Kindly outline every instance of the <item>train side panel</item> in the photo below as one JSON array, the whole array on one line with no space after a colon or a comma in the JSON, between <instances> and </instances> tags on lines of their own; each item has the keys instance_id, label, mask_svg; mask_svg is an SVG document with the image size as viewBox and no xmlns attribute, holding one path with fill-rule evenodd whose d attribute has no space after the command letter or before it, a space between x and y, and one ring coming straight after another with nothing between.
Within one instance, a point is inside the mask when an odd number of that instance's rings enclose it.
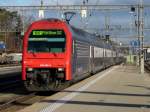
<instances>
[{"instance_id":1,"label":"train side panel","mask_svg":"<svg viewBox=\"0 0 150 112\"><path fill-rule=\"evenodd\" d=\"M72 72L74 79L82 78L86 76L88 73L89 75L91 71L89 70L91 69L90 64L90 45L88 43L77 40L74 40L73 45L74 45L73 47L72 66L72 70L73 68Z\"/></svg>"}]
</instances>

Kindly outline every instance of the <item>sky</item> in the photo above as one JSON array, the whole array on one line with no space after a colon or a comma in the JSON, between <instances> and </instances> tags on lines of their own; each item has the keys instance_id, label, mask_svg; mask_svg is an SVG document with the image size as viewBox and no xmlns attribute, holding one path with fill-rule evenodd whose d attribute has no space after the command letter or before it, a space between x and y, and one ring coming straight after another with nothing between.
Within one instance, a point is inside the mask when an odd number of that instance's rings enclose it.
<instances>
[{"instance_id":1,"label":"sky","mask_svg":"<svg viewBox=\"0 0 150 112\"><path fill-rule=\"evenodd\" d=\"M0 5L38 5L40 4L40 0L0 0ZM88 0L89 2L89 4L137 4L139 0ZM58 4L81 4L82 2L82 0L48 0L43 0L45 5L52 5L57 3L57 1L60 3ZM150 0L144 0L144 2L145 4L150 3Z\"/></svg>"},{"instance_id":2,"label":"sky","mask_svg":"<svg viewBox=\"0 0 150 112\"><path fill-rule=\"evenodd\" d=\"M86 27L97 28L104 27L105 21L105 16L108 15L109 15L110 19L110 24L113 25L125 25L130 27L134 26L131 24L134 24L134 18L131 14L127 13L130 11L128 10L124 10L126 11L121 11L111 12L106 14L105 12L96 12L90 11L87 13L93 15L87 18L89 19L82 20L82 18L80 18L80 14L77 14L73 19L73 21L75 22L71 23L77 27L85 27L85 24L83 23L88 23ZM0 6L5 6L9 5L14 6L25 6L40 5L40 1L42 0L0 0ZM137 3L141 0L88 0L88 4L98 4L103 5L103 4L107 5L118 4L139 4ZM58 1L59 6L60 5L75 5L82 4L83 2L83 0L43 0L45 6L46 5L56 5ZM121 36L119 35L126 33L131 36L136 35L136 32L132 31L128 31L124 32L124 33L116 31L117 32L110 33L114 36ZM50 16L47 17L54 17L58 16L56 13L56 11L51 11L53 12L48 12L46 13ZM145 42L149 44L150 43L150 39L148 38L149 32L148 30L146 33L145 31ZM145 21L148 21L150 17L149 11L150 9L150 7L147 12L147 16L145 19ZM150 4L150 0L144 0L144 4ZM129 38L124 38L121 40L126 41L124 40L129 41ZM37 11L35 15L38 15L38 13ZM149 22L145 23L148 24ZM51 15L48 14L51 13ZM60 13L59 16L61 15ZM131 38L130 40L132 40Z\"/></svg>"}]
</instances>

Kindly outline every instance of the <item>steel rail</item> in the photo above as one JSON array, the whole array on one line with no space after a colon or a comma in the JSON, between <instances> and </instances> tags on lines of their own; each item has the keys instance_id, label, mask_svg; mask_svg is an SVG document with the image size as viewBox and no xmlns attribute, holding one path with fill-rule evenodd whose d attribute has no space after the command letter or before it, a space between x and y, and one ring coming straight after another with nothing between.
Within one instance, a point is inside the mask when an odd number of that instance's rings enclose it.
<instances>
[{"instance_id":1,"label":"steel rail","mask_svg":"<svg viewBox=\"0 0 150 112\"><path fill-rule=\"evenodd\" d=\"M22 102L26 101L35 96L36 96L36 92L34 92L29 94L28 94L24 96L19 96L15 98L14 98L11 100L1 105L0 106L0 111L4 110L14 105L16 104L14 103Z\"/></svg>"}]
</instances>

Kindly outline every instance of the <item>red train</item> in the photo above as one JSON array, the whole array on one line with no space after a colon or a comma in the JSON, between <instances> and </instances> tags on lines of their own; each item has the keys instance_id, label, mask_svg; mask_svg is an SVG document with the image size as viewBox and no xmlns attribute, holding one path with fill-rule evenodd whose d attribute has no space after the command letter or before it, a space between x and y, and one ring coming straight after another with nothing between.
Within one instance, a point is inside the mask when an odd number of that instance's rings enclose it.
<instances>
[{"instance_id":1,"label":"red train","mask_svg":"<svg viewBox=\"0 0 150 112\"><path fill-rule=\"evenodd\" d=\"M69 25L64 21L56 19L46 19L38 21L32 23L25 34L23 44L23 53L22 74L22 78L25 84L26 88L30 91L40 91L59 90L67 86L71 83L75 81L81 80L89 75L114 64L122 62L122 54L120 53L118 48L109 43L107 43L102 40L94 35L93 35Z\"/></svg>"}]
</instances>

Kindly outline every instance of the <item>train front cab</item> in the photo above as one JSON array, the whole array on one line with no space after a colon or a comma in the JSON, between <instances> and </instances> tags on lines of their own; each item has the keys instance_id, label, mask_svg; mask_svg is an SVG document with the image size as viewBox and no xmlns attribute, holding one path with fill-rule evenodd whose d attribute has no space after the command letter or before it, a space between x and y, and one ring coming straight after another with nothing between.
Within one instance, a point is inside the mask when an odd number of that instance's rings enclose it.
<instances>
[{"instance_id":1,"label":"train front cab","mask_svg":"<svg viewBox=\"0 0 150 112\"><path fill-rule=\"evenodd\" d=\"M22 78L25 82L25 85L28 90L33 91L58 90L64 85L72 78L71 75L71 57L72 43L70 31L69 33L65 24L61 23L60 24L55 22L56 24L52 23L48 21L42 21L32 24L31 26L25 35L24 39L23 54L22 74Z\"/></svg>"}]
</instances>

